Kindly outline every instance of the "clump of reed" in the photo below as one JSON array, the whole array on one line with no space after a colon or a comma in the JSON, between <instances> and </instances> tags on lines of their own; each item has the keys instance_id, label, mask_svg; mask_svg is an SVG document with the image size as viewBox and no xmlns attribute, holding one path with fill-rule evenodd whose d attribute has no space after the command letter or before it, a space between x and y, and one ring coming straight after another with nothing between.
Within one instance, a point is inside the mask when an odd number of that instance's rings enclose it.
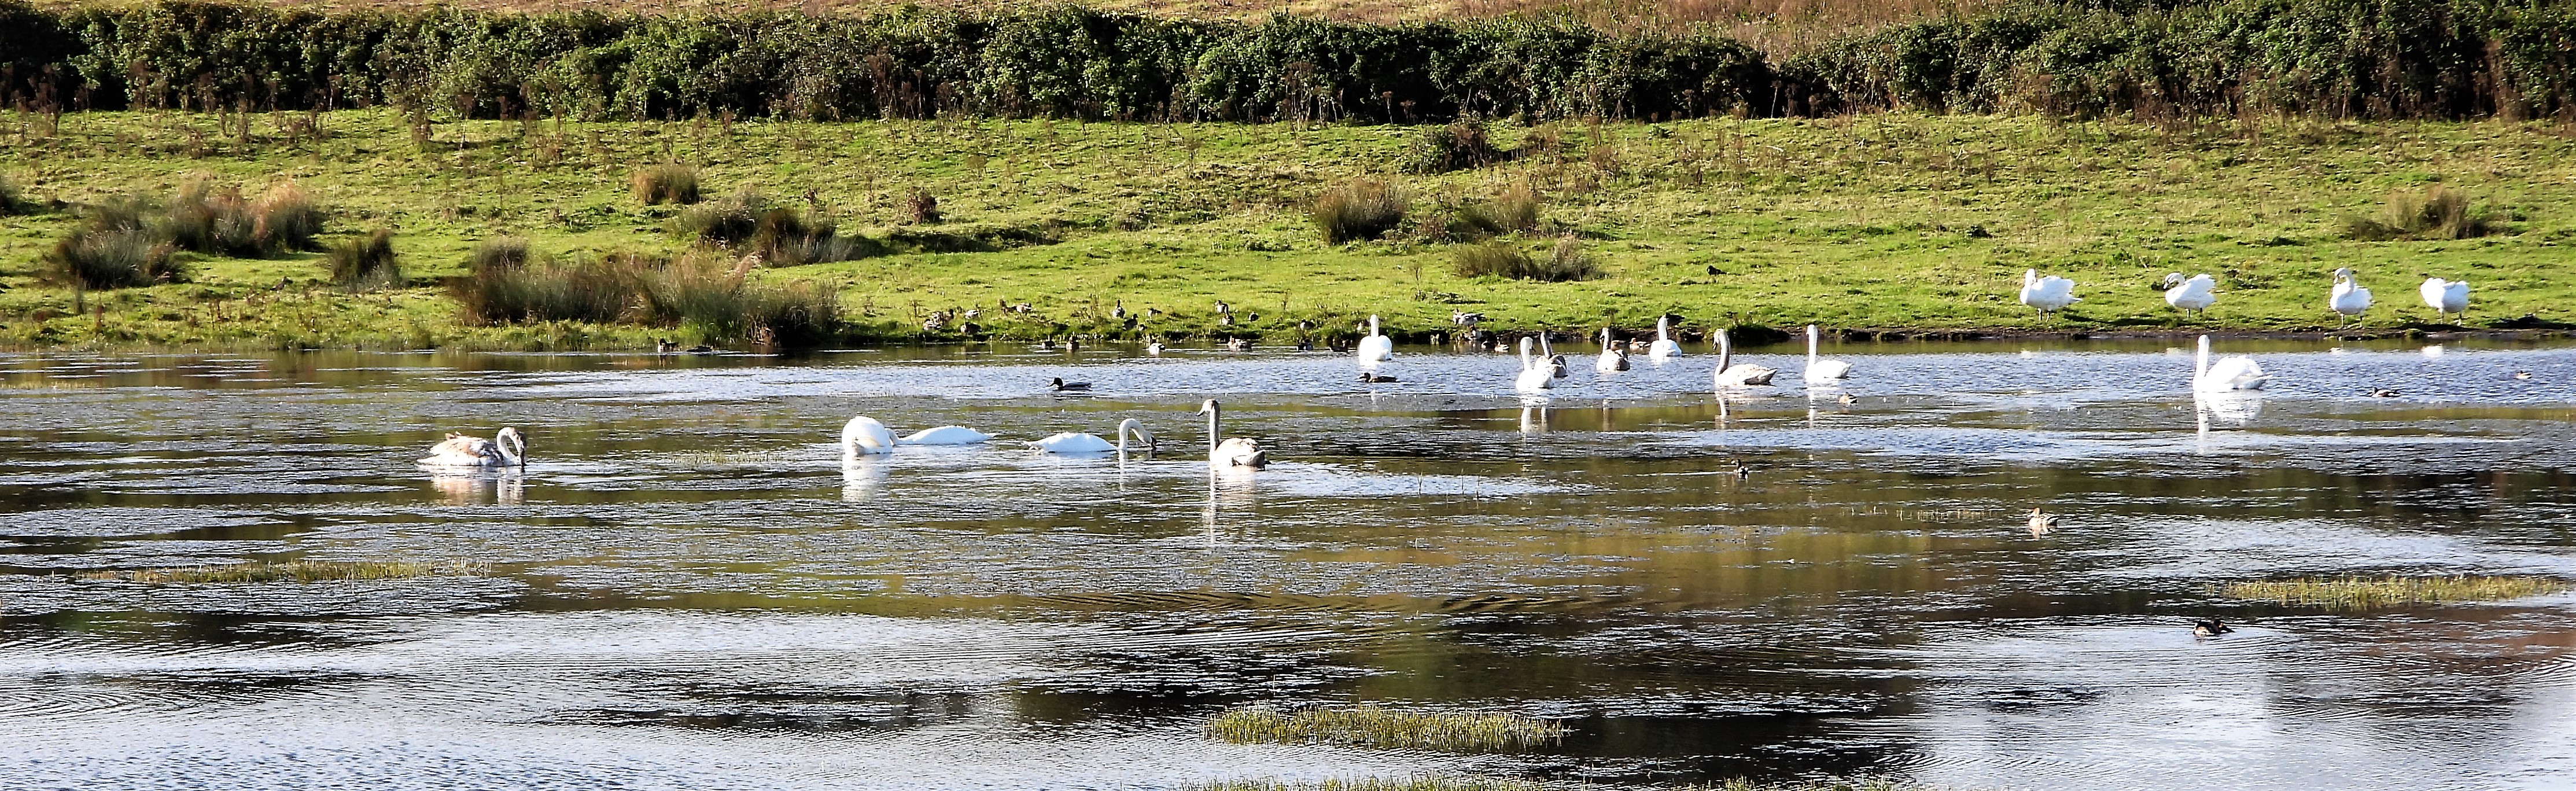
<instances>
[{"instance_id":1,"label":"clump of reed","mask_svg":"<svg viewBox=\"0 0 2576 791\"><path fill-rule=\"evenodd\" d=\"M1512 157L1509 153L1493 145L1483 123L1473 119L1462 119L1446 125L1429 127L1422 132L1403 160L1404 168L1410 172L1432 174L1479 167L1506 161Z\"/></svg>"},{"instance_id":2,"label":"clump of reed","mask_svg":"<svg viewBox=\"0 0 2576 791\"><path fill-rule=\"evenodd\" d=\"M203 179L186 183L153 224L163 237L181 248L198 252L248 257L265 257L288 251L318 249L317 238L325 216L321 208L291 181L277 183L255 199L246 198L237 186L218 187Z\"/></svg>"},{"instance_id":3,"label":"clump of reed","mask_svg":"<svg viewBox=\"0 0 2576 791\"><path fill-rule=\"evenodd\" d=\"M749 254L727 266L722 260L702 251L685 254L658 267L639 270L637 279L646 320L710 339L744 340L761 346L810 347L837 335L841 322L837 294L829 288L804 283L769 285L749 280L749 271L758 263L758 253Z\"/></svg>"},{"instance_id":4,"label":"clump of reed","mask_svg":"<svg viewBox=\"0 0 2576 791\"><path fill-rule=\"evenodd\" d=\"M23 191L13 180L4 175L0 175L0 216L33 213L36 208L35 204L25 198Z\"/></svg>"},{"instance_id":5,"label":"clump of reed","mask_svg":"<svg viewBox=\"0 0 2576 791\"><path fill-rule=\"evenodd\" d=\"M1468 206L1460 211L1459 217L1461 224L1487 235L1494 235L1535 230L1542 205L1541 196L1526 183L1514 183L1483 203Z\"/></svg>"},{"instance_id":6,"label":"clump of reed","mask_svg":"<svg viewBox=\"0 0 2576 791\"><path fill-rule=\"evenodd\" d=\"M1328 188L1315 202L1311 215L1326 241L1337 244L1350 241L1375 239L1401 225L1410 209L1410 199L1401 188L1373 179L1358 178Z\"/></svg>"},{"instance_id":7,"label":"clump of reed","mask_svg":"<svg viewBox=\"0 0 2576 791\"><path fill-rule=\"evenodd\" d=\"M393 233L388 229L377 229L364 238L356 239L331 247L325 256L333 282L345 288L368 289L399 287L405 282L391 240Z\"/></svg>"},{"instance_id":8,"label":"clump of reed","mask_svg":"<svg viewBox=\"0 0 2576 791\"><path fill-rule=\"evenodd\" d=\"M648 166L637 169L630 175L630 186L634 198L645 205L670 204L680 205L695 204L702 200L698 169L692 166L673 163Z\"/></svg>"},{"instance_id":9,"label":"clump of reed","mask_svg":"<svg viewBox=\"0 0 2576 791\"><path fill-rule=\"evenodd\" d=\"M392 579L455 575L475 575L488 571L485 565L456 562L357 561L323 561L299 560L282 562L257 561L233 564L170 568L86 572L77 575L79 579L98 581L124 581L148 583L254 583Z\"/></svg>"},{"instance_id":10,"label":"clump of reed","mask_svg":"<svg viewBox=\"0 0 2576 791\"><path fill-rule=\"evenodd\" d=\"M2568 589L2568 583L2544 577L2471 575L2440 577L2407 577L2393 576L2377 578L2355 576L2240 582L2226 585L2220 590L2226 597L2288 605L2319 606L2337 609L2367 609L2418 604L2500 601L2561 592Z\"/></svg>"},{"instance_id":11,"label":"clump of reed","mask_svg":"<svg viewBox=\"0 0 2576 791\"><path fill-rule=\"evenodd\" d=\"M1325 743L1462 752L1492 752L1524 749L1561 740L1566 730L1559 722L1503 713L1410 712L1368 705L1341 709L1315 707L1284 711L1276 708L1257 706L1229 709L1207 721L1203 730L1209 738L1238 743L1274 742L1293 743Z\"/></svg>"},{"instance_id":12,"label":"clump of reed","mask_svg":"<svg viewBox=\"0 0 2576 791\"><path fill-rule=\"evenodd\" d=\"M935 224L941 222L944 216L939 207L937 198L925 188L916 187L907 195L906 204L910 218L915 224Z\"/></svg>"},{"instance_id":13,"label":"clump of reed","mask_svg":"<svg viewBox=\"0 0 2576 791\"><path fill-rule=\"evenodd\" d=\"M2403 190L2393 191L2387 196L2378 214L2374 218L2356 215L2345 218L2344 234L2347 238L2369 241L2400 239L2463 239L2486 235L2494 230L2494 224L2484 212L2473 211L2466 193L2437 184L2429 186L2420 194Z\"/></svg>"},{"instance_id":14,"label":"clump of reed","mask_svg":"<svg viewBox=\"0 0 2576 791\"><path fill-rule=\"evenodd\" d=\"M523 239L496 239L483 242L468 256L468 274L450 282L450 292L461 304L469 320L481 324L523 323L549 321L615 322L635 308L638 288L631 256L613 255L565 261L531 252Z\"/></svg>"},{"instance_id":15,"label":"clump of reed","mask_svg":"<svg viewBox=\"0 0 2576 791\"><path fill-rule=\"evenodd\" d=\"M885 246L862 236L840 236L834 221L810 216L793 208L777 205L756 190L745 188L723 198L688 209L673 220L678 229L702 242L724 248L749 250L770 264L783 266L858 259L886 253Z\"/></svg>"},{"instance_id":16,"label":"clump of reed","mask_svg":"<svg viewBox=\"0 0 2576 791\"><path fill-rule=\"evenodd\" d=\"M119 198L100 203L81 225L43 254L43 274L46 279L81 289L105 289L142 286L183 280L185 274L175 259L175 246L147 228L146 207L137 199Z\"/></svg>"},{"instance_id":17,"label":"clump of reed","mask_svg":"<svg viewBox=\"0 0 2576 791\"><path fill-rule=\"evenodd\" d=\"M1530 256L1511 243L1500 241L1455 247L1452 253L1454 273L1462 277L1494 276L1513 279L1546 282L1580 281L1598 278L1603 274L1597 264L1584 250L1579 240L1569 236L1559 240L1544 258Z\"/></svg>"}]
</instances>

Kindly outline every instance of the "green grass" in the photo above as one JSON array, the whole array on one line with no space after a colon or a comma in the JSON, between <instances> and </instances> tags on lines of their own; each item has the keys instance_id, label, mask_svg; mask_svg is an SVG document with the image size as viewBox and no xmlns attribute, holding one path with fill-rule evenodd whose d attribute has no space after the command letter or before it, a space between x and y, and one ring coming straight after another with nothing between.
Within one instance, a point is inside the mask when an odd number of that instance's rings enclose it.
<instances>
[{"instance_id":1,"label":"green grass","mask_svg":"<svg viewBox=\"0 0 2576 791\"><path fill-rule=\"evenodd\" d=\"M2506 576L2402 577L2370 578L2353 576L2337 578L2311 578L2231 583L2221 590L2226 597L2283 604L2357 610L2417 604L2499 601L2564 592L2569 586L2561 581L2542 577Z\"/></svg>"},{"instance_id":2,"label":"green grass","mask_svg":"<svg viewBox=\"0 0 2576 791\"><path fill-rule=\"evenodd\" d=\"M328 286L327 261L307 251L260 260L181 252L185 282L75 293L38 280L41 256L82 222L72 211L0 219L0 346L643 348L669 327L569 322L473 326L440 280L465 273L468 251L484 240L519 236L549 255L670 254L694 242L672 222L682 208L636 201L630 176L661 162L693 165L710 196L749 187L865 245L859 260L761 268L754 281L832 291L860 340L957 340L920 329L929 311L981 307L988 336L1294 334L1299 319L1341 329L1374 312L1408 337L1447 329L1452 310L1483 312L1492 328L1642 326L1671 310L1695 328L1724 323L1936 330L2316 330L2335 326L2324 304L2331 269L2349 265L2381 299L2360 325L2386 332L2435 321L2412 293L2424 275L2473 283L2473 328L2527 314L2565 321L2576 287L2565 262L2576 239L2576 134L2546 123L2334 123L2293 119L2201 127L2053 123L2042 118L1889 114L1815 120L1709 120L1493 129L1497 146L1518 150L1528 136L1559 141L1502 164L1426 176L1400 170L1421 129L1401 126L1179 125L1014 121L554 123L440 122L423 146L391 112L346 111L321 115L324 138L285 135L289 114L253 115L251 143L213 132L214 117L168 112L66 114L55 133L0 132L0 173L35 203L171 195L193 180L236 185L253 195L287 179L330 213L321 242L337 245L384 226L413 286L355 294ZM1604 277L1556 284L1453 274L1453 238L1429 220L1471 214L1517 183L1542 199L1534 228L1500 238L1532 250L1574 234ZM2497 227L2475 239L2348 239L2347 219L2380 215L2389 194L2439 184ZM1380 179L1412 196L1409 221L1376 241L1326 243L1310 214L1326 187L1358 178ZM2031 267L2077 279L2083 302L2049 324L2013 301L2022 269ZM2149 285L2169 270L2217 275L2222 297L2203 323L2182 321ZM1116 300L1161 313L1132 331L1107 317ZM914 195L937 195L940 223L915 222ZM1215 300L1236 306L1233 326L1216 325ZM1022 301L1037 309L1024 317L994 308Z\"/></svg>"},{"instance_id":3,"label":"green grass","mask_svg":"<svg viewBox=\"0 0 2576 791\"><path fill-rule=\"evenodd\" d=\"M482 565L454 562L368 562L314 561L254 562L194 567L85 572L77 576L85 580L142 582L147 583L256 583L287 582L306 583L322 581L392 579L431 576L481 574L485 569Z\"/></svg>"},{"instance_id":4,"label":"green grass","mask_svg":"<svg viewBox=\"0 0 2576 791\"><path fill-rule=\"evenodd\" d=\"M1552 743L1564 736L1564 726L1551 721L1503 713L1410 712L1370 705L1351 708L1307 708L1288 710L1256 706L1231 709L1211 718L1203 727L1208 738L1239 743L1275 742L1348 744L1378 747L1426 749L1456 752L1494 752L1515 750Z\"/></svg>"}]
</instances>

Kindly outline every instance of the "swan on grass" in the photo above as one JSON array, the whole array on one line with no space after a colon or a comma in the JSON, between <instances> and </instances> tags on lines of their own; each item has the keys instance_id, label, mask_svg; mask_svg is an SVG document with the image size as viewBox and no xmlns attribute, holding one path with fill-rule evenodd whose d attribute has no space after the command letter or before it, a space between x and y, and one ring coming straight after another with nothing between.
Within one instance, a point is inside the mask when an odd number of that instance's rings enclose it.
<instances>
[{"instance_id":1,"label":"swan on grass","mask_svg":"<svg viewBox=\"0 0 2576 791\"><path fill-rule=\"evenodd\" d=\"M1531 337L1525 336L1519 341L1520 369L1515 378L1515 389L1521 392L1537 392L1553 388L1558 374L1556 367L1544 353L1534 356L1533 352L1542 342Z\"/></svg>"},{"instance_id":2,"label":"swan on grass","mask_svg":"<svg viewBox=\"0 0 2576 791\"><path fill-rule=\"evenodd\" d=\"M1363 363L1371 363L1391 360L1393 355L1391 338L1382 334L1380 330L1380 316L1372 315L1369 320L1369 334L1358 341L1356 357Z\"/></svg>"},{"instance_id":3,"label":"swan on grass","mask_svg":"<svg viewBox=\"0 0 2576 791\"><path fill-rule=\"evenodd\" d=\"M2197 392L2212 393L2259 390L2264 388L2270 377L2250 358L2238 354L2214 361L2210 360L2211 346L2209 336L2202 335L2198 337L2193 388Z\"/></svg>"},{"instance_id":4,"label":"swan on grass","mask_svg":"<svg viewBox=\"0 0 2576 791\"><path fill-rule=\"evenodd\" d=\"M2460 281L2449 281L2436 277L2427 279L2419 288L2420 295L2427 306L2437 310L2437 316L2458 313L2463 314L2468 307L2470 288L2468 283Z\"/></svg>"},{"instance_id":5,"label":"swan on grass","mask_svg":"<svg viewBox=\"0 0 2576 791\"><path fill-rule=\"evenodd\" d=\"M1830 384L1850 376L1852 367L1850 363L1840 360L1819 358L1820 331L1817 325L1811 324L1806 327L1808 350L1808 360L1804 375L1805 381L1815 384Z\"/></svg>"},{"instance_id":6,"label":"swan on grass","mask_svg":"<svg viewBox=\"0 0 2576 791\"><path fill-rule=\"evenodd\" d=\"M1116 428L1116 442L1112 442L1091 434L1070 432L1059 433L1030 443L1033 449L1045 453L1072 455L1116 452L1123 458L1127 452L1127 440L1132 434L1150 451L1156 447L1156 440L1138 419L1131 418L1122 421Z\"/></svg>"},{"instance_id":7,"label":"swan on grass","mask_svg":"<svg viewBox=\"0 0 2576 791\"><path fill-rule=\"evenodd\" d=\"M1260 468L1266 466L1267 461L1266 454L1254 439L1243 437L1221 438L1221 426L1220 407L1217 401L1210 399L1204 401L1199 413L1208 416L1209 461L1212 468Z\"/></svg>"},{"instance_id":8,"label":"swan on grass","mask_svg":"<svg viewBox=\"0 0 2576 791\"><path fill-rule=\"evenodd\" d=\"M1714 384L1719 389L1738 387L1769 385L1777 373L1776 369L1758 365L1733 365L1732 360L1731 341L1725 329L1719 329L1715 333L1719 356L1718 365L1713 374Z\"/></svg>"},{"instance_id":9,"label":"swan on grass","mask_svg":"<svg viewBox=\"0 0 2576 791\"><path fill-rule=\"evenodd\" d=\"M1682 352L1677 342L1671 339L1669 330L1670 315L1659 317L1657 328L1657 339L1649 348L1649 358L1658 360L1669 357L1680 356Z\"/></svg>"},{"instance_id":10,"label":"swan on grass","mask_svg":"<svg viewBox=\"0 0 2576 791\"><path fill-rule=\"evenodd\" d=\"M524 437L514 428L501 428L490 440L451 432L430 450L430 455L417 461L421 466L456 468L526 467L526 447Z\"/></svg>"},{"instance_id":11,"label":"swan on grass","mask_svg":"<svg viewBox=\"0 0 2576 791\"><path fill-rule=\"evenodd\" d=\"M2037 309L2044 317L2082 300L2073 294L2074 281L2058 276L2040 276L2035 269L2027 269L2019 295L2019 302Z\"/></svg>"},{"instance_id":12,"label":"swan on grass","mask_svg":"<svg viewBox=\"0 0 2576 791\"><path fill-rule=\"evenodd\" d=\"M1601 342L1602 350L1597 359L1596 368L1602 372L1630 371L1631 365L1625 352L1613 343L1611 329L1605 326L1601 333Z\"/></svg>"},{"instance_id":13,"label":"swan on grass","mask_svg":"<svg viewBox=\"0 0 2576 791\"><path fill-rule=\"evenodd\" d=\"M2329 294L2329 308L2339 314L2339 326L2349 322L2350 318L2366 311L2373 304L2373 297L2369 289L2358 286L2354 279L2354 271L2348 268L2338 268L2333 272L2334 282Z\"/></svg>"},{"instance_id":14,"label":"swan on grass","mask_svg":"<svg viewBox=\"0 0 2576 791\"><path fill-rule=\"evenodd\" d=\"M2214 278L2204 273L2196 274L2186 280L2179 272L2167 274L2163 282L2165 299L2172 308L2194 312L2196 317L2214 304L2216 297Z\"/></svg>"}]
</instances>

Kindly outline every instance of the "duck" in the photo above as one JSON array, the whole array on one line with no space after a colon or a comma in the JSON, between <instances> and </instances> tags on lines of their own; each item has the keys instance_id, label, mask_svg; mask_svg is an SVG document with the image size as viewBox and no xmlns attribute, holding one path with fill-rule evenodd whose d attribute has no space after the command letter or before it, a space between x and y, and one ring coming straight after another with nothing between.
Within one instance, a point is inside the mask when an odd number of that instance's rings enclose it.
<instances>
[{"instance_id":1,"label":"duck","mask_svg":"<svg viewBox=\"0 0 2576 791\"><path fill-rule=\"evenodd\" d=\"M2196 637L2211 637L2236 631L2215 618L2196 621L2192 631Z\"/></svg>"},{"instance_id":2,"label":"duck","mask_svg":"<svg viewBox=\"0 0 2576 791\"><path fill-rule=\"evenodd\" d=\"M711 345L701 344L687 349L686 352L692 355L713 355L717 353L715 348Z\"/></svg>"},{"instance_id":3,"label":"duck","mask_svg":"<svg viewBox=\"0 0 2576 791\"><path fill-rule=\"evenodd\" d=\"M1612 340L1612 330L1605 326L1601 332L1602 350L1596 361L1596 369L1602 372L1630 371L1631 365L1624 351L1620 350Z\"/></svg>"},{"instance_id":4,"label":"duck","mask_svg":"<svg viewBox=\"0 0 2576 791\"><path fill-rule=\"evenodd\" d=\"M2165 299L2172 308L2194 312L2196 318L2215 303L2215 279L2204 273L2198 273L2187 279L2180 273L2168 273L2164 280Z\"/></svg>"},{"instance_id":5,"label":"duck","mask_svg":"<svg viewBox=\"0 0 2576 791\"><path fill-rule=\"evenodd\" d=\"M2058 276L2042 276L2034 269L2027 269L2019 295L2019 301L2038 310L2044 317L2082 300L2073 295L2074 281Z\"/></svg>"},{"instance_id":6,"label":"duck","mask_svg":"<svg viewBox=\"0 0 2576 791\"><path fill-rule=\"evenodd\" d=\"M1242 352L1249 351L1252 347L1252 342L1246 339L1234 337L1229 337L1225 344L1225 348L1229 351Z\"/></svg>"},{"instance_id":7,"label":"duck","mask_svg":"<svg viewBox=\"0 0 2576 791\"><path fill-rule=\"evenodd\" d=\"M1092 385L1088 382L1070 382L1058 377L1051 379L1051 389L1056 392L1079 391L1086 391L1091 389Z\"/></svg>"},{"instance_id":8,"label":"duck","mask_svg":"<svg viewBox=\"0 0 2576 791\"><path fill-rule=\"evenodd\" d=\"M2460 281L2450 281L2437 277L2429 277L2419 288L2419 294L2426 304L2437 311L2437 318L2449 314L2457 313L2464 314L2469 302L2470 288L2468 283Z\"/></svg>"},{"instance_id":9,"label":"duck","mask_svg":"<svg viewBox=\"0 0 2576 791\"><path fill-rule=\"evenodd\" d=\"M1719 354L1718 365L1712 376L1716 388L1745 387L1769 385L1777 373L1777 369L1756 365L1736 365L1732 363L1731 339L1726 330L1720 329L1714 332Z\"/></svg>"},{"instance_id":10,"label":"duck","mask_svg":"<svg viewBox=\"0 0 2576 791\"><path fill-rule=\"evenodd\" d=\"M2044 535L2056 528L2059 524L2059 517L2054 514L2050 514L2038 507L2034 507L2029 513L2027 522L2028 528L2033 535Z\"/></svg>"},{"instance_id":11,"label":"duck","mask_svg":"<svg viewBox=\"0 0 2576 791\"><path fill-rule=\"evenodd\" d=\"M1365 383L1393 383L1398 381L1396 377L1389 375L1378 374L1367 372L1362 372L1359 376L1358 381Z\"/></svg>"},{"instance_id":12,"label":"duck","mask_svg":"<svg viewBox=\"0 0 2576 791\"><path fill-rule=\"evenodd\" d=\"M2397 397L2401 394L2393 389L2383 387L2370 389L2368 395L2375 398L2392 398Z\"/></svg>"},{"instance_id":13,"label":"duck","mask_svg":"<svg viewBox=\"0 0 2576 791\"><path fill-rule=\"evenodd\" d=\"M1849 393L1841 393L1837 399L1838 403L1847 406L1856 404L1859 400L1856 395Z\"/></svg>"},{"instance_id":14,"label":"duck","mask_svg":"<svg viewBox=\"0 0 2576 791\"><path fill-rule=\"evenodd\" d=\"M655 346L655 353L659 355L673 355L680 351L680 347L678 343L667 339L657 339Z\"/></svg>"},{"instance_id":15,"label":"duck","mask_svg":"<svg viewBox=\"0 0 2576 791\"><path fill-rule=\"evenodd\" d=\"M1733 465L1732 474L1739 480L1744 480L1749 478L1752 470L1740 461L1736 461Z\"/></svg>"},{"instance_id":16,"label":"duck","mask_svg":"<svg viewBox=\"0 0 2576 791\"><path fill-rule=\"evenodd\" d=\"M1145 352L1151 356L1160 356L1166 349L1165 345L1158 339L1149 341L1145 348Z\"/></svg>"},{"instance_id":17,"label":"duck","mask_svg":"<svg viewBox=\"0 0 2576 791\"><path fill-rule=\"evenodd\" d=\"M2348 324L2351 318L2364 312L2373 304L2373 298L2369 289L2358 286L2354 278L2354 271L2349 268L2339 268L2333 271L2334 282L2329 295L2329 308L2339 314L2339 327Z\"/></svg>"},{"instance_id":18,"label":"duck","mask_svg":"<svg viewBox=\"0 0 2576 791\"><path fill-rule=\"evenodd\" d=\"M2512 378L2516 380L2528 380L2532 378L2531 372L2518 370L2512 373Z\"/></svg>"}]
</instances>

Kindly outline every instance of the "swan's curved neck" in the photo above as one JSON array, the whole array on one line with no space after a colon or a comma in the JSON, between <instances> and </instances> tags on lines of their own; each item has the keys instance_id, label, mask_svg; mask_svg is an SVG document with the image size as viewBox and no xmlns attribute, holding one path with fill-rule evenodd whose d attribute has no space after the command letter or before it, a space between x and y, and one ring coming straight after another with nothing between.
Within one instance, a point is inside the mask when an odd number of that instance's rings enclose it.
<instances>
[{"instance_id":1,"label":"swan's curved neck","mask_svg":"<svg viewBox=\"0 0 2576 791\"><path fill-rule=\"evenodd\" d=\"M1219 409L1211 405L1208 414L1208 437L1207 442L1211 460L1213 460L1220 442L1220 422Z\"/></svg>"},{"instance_id":2,"label":"swan's curved neck","mask_svg":"<svg viewBox=\"0 0 2576 791\"><path fill-rule=\"evenodd\" d=\"M1723 329L1716 332L1719 357L1716 370L1721 373L1729 367L1731 360L1731 344L1727 334Z\"/></svg>"},{"instance_id":3,"label":"swan's curved neck","mask_svg":"<svg viewBox=\"0 0 2576 791\"><path fill-rule=\"evenodd\" d=\"M1658 327L1658 340L1669 340L1669 318L1659 318Z\"/></svg>"},{"instance_id":4,"label":"swan's curved neck","mask_svg":"<svg viewBox=\"0 0 2576 791\"><path fill-rule=\"evenodd\" d=\"M2194 374L2195 385L2201 379L2205 377L2209 367L2210 344L2206 336L2202 336L2198 342Z\"/></svg>"},{"instance_id":5,"label":"swan's curved neck","mask_svg":"<svg viewBox=\"0 0 2576 791\"><path fill-rule=\"evenodd\" d=\"M1811 362L1818 358L1819 350L1819 332L1811 325L1808 329L1807 337L1808 345L1808 355Z\"/></svg>"}]
</instances>

